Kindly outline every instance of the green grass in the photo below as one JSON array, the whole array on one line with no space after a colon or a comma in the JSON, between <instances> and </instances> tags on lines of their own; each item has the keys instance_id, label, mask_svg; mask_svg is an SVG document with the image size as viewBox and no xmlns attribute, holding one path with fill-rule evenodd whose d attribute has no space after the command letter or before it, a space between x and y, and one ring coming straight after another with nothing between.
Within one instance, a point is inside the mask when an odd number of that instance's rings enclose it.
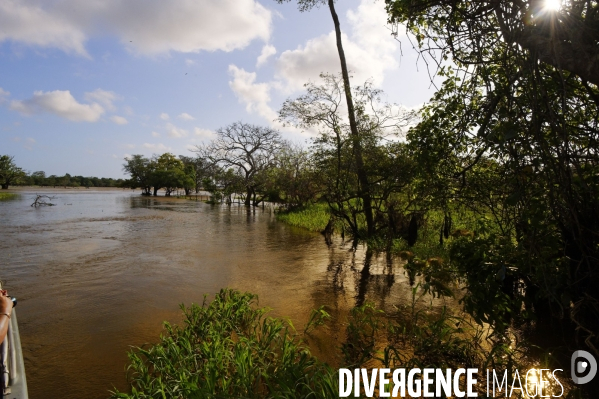
<instances>
[{"instance_id":1,"label":"green grass","mask_svg":"<svg viewBox=\"0 0 599 399\"><path fill-rule=\"evenodd\" d=\"M311 231L319 232L325 229L330 219L330 214L328 205L324 203L318 203L309 206L281 212L277 214L277 219L293 226L304 228Z\"/></svg>"},{"instance_id":2,"label":"green grass","mask_svg":"<svg viewBox=\"0 0 599 399\"><path fill-rule=\"evenodd\" d=\"M0 191L0 201L7 200L11 200L19 198L19 194L15 193L1 193Z\"/></svg>"},{"instance_id":3,"label":"green grass","mask_svg":"<svg viewBox=\"0 0 599 399\"><path fill-rule=\"evenodd\" d=\"M175 326L165 323L166 333L160 337L160 342L146 348L136 348L129 353L128 375L130 386L130 393L114 391L111 398L316 398L332 398L338 394L336 371L312 356L307 346L289 322L265 316L269 309L255 307L256 295L226 289L220 291L212 302L186 308L182 306L185 318L185 326ZM318 325L322 317L317 314L311 320Z\"/></svg>"}]
</instances>

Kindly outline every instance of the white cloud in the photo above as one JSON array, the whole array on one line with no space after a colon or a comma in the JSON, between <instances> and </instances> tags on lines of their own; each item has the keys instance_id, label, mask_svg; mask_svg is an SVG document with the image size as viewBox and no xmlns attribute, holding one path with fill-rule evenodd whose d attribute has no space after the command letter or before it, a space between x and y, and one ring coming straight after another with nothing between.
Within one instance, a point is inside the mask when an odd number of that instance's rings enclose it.
<instances>
[{"instance_id":1,"label":"white cloud","mask_svg":"<svg viewBox=\"0 0 599 399\"><path fill-rule=\"evenodd\" d=\"M214 131L208 129L204 129L196 127L194 129L194 135L203 139L213 139L216 135Z\"/></svg>"},{"instance_id":2,"label":"white cloud","mask_svg":"<svg viewBox=\"0 0 599 399\"><path fill-rule=\"evenodd\" d=\"M161 118L159 119L166 120L164 121L169 120L169 115L166 113L161 113L159 117Z\"/></svg>"},{"instance_id":3,"label":"white cloud","mask_svg":"<svg viewBox=\"0 0 599 399\"><path fill-rule=\"evenodd\" d=\"M0 42L10 40L41 47L54 48L88 57L85 47L86 40L93 36L115 36L128 48L137 53L150 55L169 52L230 51L246 47L254 39L268 40L271 32L272 13L255 0L181 0L174 2L159 0L66 0L51 2L43 0L2 0L0 4Z\"/></svg>"},{"instance_id":4,"label":"white cloud","mask_svg":"<svg viewBox=\"0 0 599 399\"><path fill-rule=\"evenodd\" d=\"M232 77L229 85L241 103L245 105L247 112L257 114L269 121L271 126L292 133L299 133L298 129L283 126L276 120L277 114L270 106L271 93L287 95L304 90L304 84L310 81L318 83L320 73L339 73L341 68L337 50L335 31L310 39L295 49L284 51L277 59L275 65L275 75L272 80L256 84L256 73L247 71L234 65L229 65L229 72ZM342 38L347 61L352 76L351 85L361 85L369 79L376 87L380 87L387 74L398 67L399 45L386 25L387 17L383 3L370 0L361 0L356 10L347 12L347 21ZM276 53L276 48L266 44L257 60L257 67L267 62L268 57ZM307 130L307 134L315 133Z\"/></svg>"},{"instance_id":5,"label":"white cloud","mask_svg":"<svg viewBox=\"0 0 599 399\"><path fill-rule=\"evenodd\" d=\"M179 128L174 125L170 123L167 123L166 126L167 134L169 137L176 138L180 138L185 137L188 135L188 131L184 129Z\"/></svg>"},{"instance_id":6,"label":"white cloud","mask_svg":"<svg viewBox=\"0 0 599 399\"><path fill-rule=\"evenodd\" d=\"M124 125L128 124L128 123L127 119L121 116L113 116L109 119L116 124L120 125Z\"/></svg>"},{"instance_id":7,"label":"white cloud","mask_svg":"<svg viewBox=\"0 0 599 399\"><path fill-rule=\"evenodd\" d=\"M96 122L105 111L101 105L95 102L91 104L86 104L80 103L71 95L70 91L55 90L50 92L36 91L31 99L19 101L15 100L11 102L10 108L19 112L25 115L30 115L43 112L48 112L73 121L81 121Z\"/></svg>"},{"instance_id":8,"label":"white cloud","mask_svg":"<svg viewBox=\"0 0 599 399\"><path fill-rule=\"evenodd\" d=\"M186 66L190 67L196 64L196 62L195 61L190 59L186 59L185 62Z\"/></svg>"},{"instance_id":9,"label":"white cloud","mask_svg":"<svg viewBox=\"0 0 599 399\"><path fill-rule=\"evenodd\" d=\"M178 117L179 119L187 121L195 120L195 118L187 113L181 113Z\"/></svg>"},{"instance_id":10,"label":"white cloud","mask_svg":"<svg viewBox=\"0 0 599 399\"><path fill-rule=\"evenodd\" d=\"M113 111L117 108L112 103L120 98L118 95L113 92L100 89L96 89L95 91L91 92L86 92L84 95L84 99L89 102L96 102L101 104L105 109Z\"/></svg>"},{"instance_id":11,"label":"white cloud","mask_svg":"<svg viewBox=\"0 0 599 399\"><path fill-rule=\"evenodd\" d=\"M256 66L257 68L261 66L266 63L269 57L273 55L277 52L275 47L269 44L267 44L263 46L261 53L257 59Z\"/></svg>"},{"instance_id":12,"label":"white cloud","mask_svg":"<svg viewBox=\"0 0 599 399\"><path fill-rule=\"evenodd\" d=\"M41 7L43 3L37 4L18 0L2 0L0 4L0 27L0 42L10 40L34 46L57 48L68 53L76 53L83 56L88 57L84 44L87 36L76 21L71 20L61 12L50 12Z\"/></svg>"},{"instance_id":13,"label":"white cloud","mask_svg":"<svg viewBox=\"0 0 599 399\"><path fill-rule=\"evenodd\" d=\"M152 131L152 133L151 133L153 137L158 138L160 137L160 134L158 132Z\"/></svg>"},{"instance_id":14,"label":"white cloud","mask_svg":"<svg viewBox=\"0 0 599 399\"><path fill-rule=\"evenodd\" d=\"M255 112L266 119L271 121L277 118L277 114L268 104L270 101L270 84L266 83L255 83L256 77L256 73L251 73L239 68L234 65L229 65L229 71L234 80L229 81L229 85L236 95L241 104L245 104L247 112L251 113Z\"/></svg>"},{"instance_id":15,"label":"white cloud","mask_svg":"<svg viewBox=\"0 0 599 399\"><path fill-rule=\"evenodd\" d=\"M163 151L161 152L171 151L171 148L166 146L165 145L161 143L155 144L147 143L145 143L141 146L144 148L154 151Z\"/></svg>"},{"instance_id":16,"label":"white cloud","mask_svg":"<svg viewBox=\"0 0 599 399\"><path fill-rule=\"evenodd\" d=\"M352 83L363 84L367 79L372 79L374 85L380 86L387 71L398 67L397 56L398 44L392 37L389 30L385 25L387 17L383 5L379 2L374 2L370 0L362 0L356 11L349 10L347 14L349 24L348 35L344 33L342 37L348 68L353 76ZM277 77L285 82L287 91L301 90L304 84L310 80L315 81L321 72L340 73L340 63L336 46L336 37L333 30L329 33L309 40L303 46L283 52L276 62Z\"/></svg>"}]
</instances>

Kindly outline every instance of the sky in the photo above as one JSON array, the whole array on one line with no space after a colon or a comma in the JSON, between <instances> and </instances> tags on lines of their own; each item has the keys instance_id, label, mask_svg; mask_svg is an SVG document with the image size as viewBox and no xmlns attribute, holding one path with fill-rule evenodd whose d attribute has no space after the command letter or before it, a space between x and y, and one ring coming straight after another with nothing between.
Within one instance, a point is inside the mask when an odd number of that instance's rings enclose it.
<instances>
[{"instance_id":1,"label":"sky","mask_svg":"<svg viewBox=\"0 0 599 399\"><path fill-rule=\"evenodd\" d=\"M319 73L340 73L332 20L327 6L301 13L294 2L280 4L271 0L3 0L0 4L0 155L13 155L16 164L29 172L42 170L49 174L64 174L118 178L124 176L122 169L125 157L135 154L149 156L166 152L190 156L194 147L210 141L217 129L238 121L280 129L284 138L297 143L309 141L310 133L283 126L275 119L284 100L302 95L305 82L319 82ZM352 85L360 85L369 80L384 92L384 100L411 108L420 106L434 94L426 67L401 29L398 37L394 38L387 23L383 0L339 0L336 5L341 24L347 61L352 74Z\"/></svg>"}]
</instances>

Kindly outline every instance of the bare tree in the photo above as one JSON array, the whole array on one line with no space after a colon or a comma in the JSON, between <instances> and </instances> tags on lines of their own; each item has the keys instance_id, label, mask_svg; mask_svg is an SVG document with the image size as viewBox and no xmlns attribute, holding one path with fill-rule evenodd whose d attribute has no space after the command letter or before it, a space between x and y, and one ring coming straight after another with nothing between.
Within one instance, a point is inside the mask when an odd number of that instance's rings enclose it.
<instances>
[{"instance_id":1,"label":"bare tree","mask_svg":"<svg viewBox=\"0 0 599 399\"><path fill-rule=\"evenodd\" d=\"M42 195L36 194L36 197L34 201L31 205L31 207L35 207L36 208L40 206L53 206L56 205L50 202L50 201L54 199L55 197L48 196L46 195Z\"/></svg>"},{"instance_id":2,"label":"bare tree","mask_svg":"<svg viewBox=\"0 0 599 399\"><path fill-rule=\"evenodd\" d=\"M207 145L197 147L195 151L200 157L210 160L213 165L218 165L225 169L233 168L242 178L245 189L245 205L248 206L252 204L256 205L261 201L255 197L260 186L260 174L274 165L275 155L283 145L283 141L279 132L270 128L237 122L217 130L217 138Z\"/></svg>"}]
</instances>

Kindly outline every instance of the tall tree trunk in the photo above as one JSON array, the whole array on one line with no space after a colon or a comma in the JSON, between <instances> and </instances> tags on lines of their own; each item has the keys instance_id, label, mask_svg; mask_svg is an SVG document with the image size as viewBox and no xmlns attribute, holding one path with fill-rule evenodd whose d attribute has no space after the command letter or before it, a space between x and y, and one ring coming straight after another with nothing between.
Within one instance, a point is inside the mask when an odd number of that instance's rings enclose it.
<instances>
[{"instance_id":1,"label":"tall tree trunk","mask_svg":"<svg viewBox=\"0 0 599 399\"><path fill-rule=\"evenodd\" d=\"M8 189L9 185L7 184L2 184L1 187L3 189Z\"/></svg>"},{"instance_id":2,"label":"tall tree trunk","mask_svg":"<svg viewBox=\"0 0 599 399\"><path fill-rule=\"evenodd\" d=\"M348 110L351 134L355 157L356 168L360 185L360 196L363 202L364 210L367 225L368 237L374 233L374 225L371 200L369 184L366 173L364 169L361 144L360 136L357 128L357 124L355 118L355 111L352 97L348 71L344 52L342 44L340 25L338 17L334 7L334 0L328 1L330 11L334 22L336 35L336 42L340 60L345 93Z\"/></svg>"},{"instance_id":3,"label":"tall tree trunk","mask_svg":"<svg viewBox=\"0 0 599 399\"><path fill-rule=\"evenodd\" d=\"M157 192L159 189L160 188L154 187L153 190L153 195L156 196L157 196Z\"/></svg>"}]
</instances>

